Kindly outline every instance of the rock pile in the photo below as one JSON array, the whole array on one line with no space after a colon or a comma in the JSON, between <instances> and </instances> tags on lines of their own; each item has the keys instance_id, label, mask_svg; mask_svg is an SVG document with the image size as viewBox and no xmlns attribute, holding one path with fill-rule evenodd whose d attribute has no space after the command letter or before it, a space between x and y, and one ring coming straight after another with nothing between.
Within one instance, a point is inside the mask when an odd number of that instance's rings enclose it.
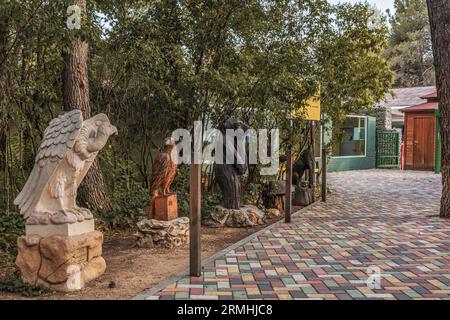
<instances>
[{"instance_id":1,"label":"rock pile","mask_svg":"<svg viewBox=\"0 0 450 320\"><path fill-rule=\"evenodd\" d=\"M237 209L227 209L221 206L216 206L209 216L203 222L204 226L215 227L233 227L237 228L244 227L252 227L256 225L263 225L266 223L265 214L260 209L255 206L251 205L247 205Z\"/></svg>"},{"instance_id":2,"label":"rock pile","mask_svg":"<svg viewBox=\"0 0 450 320\"><path fill-rule=\"evenodd\" d=\"M189 234L189 218L183 217L167 221L151 219L144 219L138 222L137 225L138 231L136 235L137 237L137 245L142 248L162 247L167 248L173 248L187 243Z\"/></svg>"},{"instance_id":3,"label":"rock pile","mask_svg":"<svg viewBox=\"0 0 450 320\"><path fill-rule=\"evenodd\" d=\"M266 217L270 219L272 219L280 217L282 214L282 212L278 209L272 208L270 209L266 209Z\"/></svg>"}]
</instances>

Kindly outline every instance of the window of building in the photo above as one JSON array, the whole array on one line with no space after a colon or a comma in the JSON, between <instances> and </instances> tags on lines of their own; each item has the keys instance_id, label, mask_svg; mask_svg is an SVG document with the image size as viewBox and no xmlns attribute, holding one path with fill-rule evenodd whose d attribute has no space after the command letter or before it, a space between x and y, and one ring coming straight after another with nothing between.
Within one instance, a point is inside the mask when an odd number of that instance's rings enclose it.
<instances>
[{"instance_id":1,"label":"window of building","mask_svg":"<svg viewBox=\"0 0 450 320\"><path fill-rule=\"evenodd\" d=\"M333 130L333 135L341 135L342 139L340 143L336 143L333 147L333 157L339 157L366 156L366 126L367 124L366 117L354 116L347 116L347 117L343 124L338 128Z\"/></svg>"}]
</instances>

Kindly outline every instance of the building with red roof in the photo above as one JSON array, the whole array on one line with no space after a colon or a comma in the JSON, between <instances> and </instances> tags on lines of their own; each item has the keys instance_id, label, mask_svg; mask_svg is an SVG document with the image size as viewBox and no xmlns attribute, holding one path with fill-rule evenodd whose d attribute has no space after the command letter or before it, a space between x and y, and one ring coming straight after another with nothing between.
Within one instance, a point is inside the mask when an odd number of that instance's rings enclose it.
<instances>
[{"instance_id":1,"label":"building with red roof","mask_svg":"<svg viewBox=\"0 0 450 320\"><path fill-rule=\"evenodd\" d=\"M404 139L403 156L405 169L420 170L431 170L440 171L440 153L439 118L439 107L437 93L438 92L434 91L419 98L423 99L427 101L407 107L398 110L404 114Z\"/></svg>"}]
</instances>

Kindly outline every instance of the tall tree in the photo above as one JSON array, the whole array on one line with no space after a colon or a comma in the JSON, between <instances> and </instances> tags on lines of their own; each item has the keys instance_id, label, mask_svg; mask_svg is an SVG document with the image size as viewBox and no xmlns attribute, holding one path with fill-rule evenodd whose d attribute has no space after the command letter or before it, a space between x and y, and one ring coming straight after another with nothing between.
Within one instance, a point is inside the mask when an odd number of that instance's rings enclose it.
<instances>
[{"instance_id":1,"label":"tall tree","mask_svg":"<svg viewBox=\"0 0 450 320\"><path fill-rule=\"evenodd\" d=\"M439 100L440 124L440 129L442 149L442 182L443 188L441 201L440 216L443 218L450 218L450 152L449 148L450 144L450 30L449 26L450 16L450 1L446 0L427 0L431 30L434 58L434 63L436 70L436 81Z\"/></svg>"},{"instance_id":2,"label":"tall tree","mask_svg":"<svg viewBox=\"0 0 450 320\"><path fill-rule=\"evenodd\" d=\"M12 187L11 197L20 190L31 169L41 137L49 121L61 111L61 104L67 109L81 108L85 114L108 111L121 129L121 134L112 146L102 153L101 166L109 172L103 176L108 190L114 189L114 204L119 205L125 198L126 208L150 174L152 157L160 146L161 140L177 128L189 128L197 117L208 119L215 127L226 115L235 114L255 128L279 128L282 142L294 134L293 145L300 147L304 137L296 129L305 126L301 118L293 120L293 130L286 124L286 105L300 106L316 91L317 81L321 83L323 109L337 124L345 114L357 112L381 98L391 85L391 73L382 54L388 30L383 19L373 19L373 12L365 5L330 5L327 0L251 0L247 1L169 0L165 1L103 0L82 1L89 7L84 16L81 30L67 30L64 23L67 7L75 1L24 0L0 2L0 13L10 17L8 24L7 95L8 143L10 172L8 186ZM65 89L61 91L61 72L65 63ZM98 200L97 189L81 193ZM0 201L9 197L0 184ZM104 206L102 201L90 201L92 207ZM135 197L137 203L142 206L142 198ZM102 181L87 186L102 186ZM61 51L67 52L62 60ZM5 173L0 169L1 180Z\"/></svg>"},{"instance_id":3,"label":"tall tree","mask_svg":"<svg viewBox=\"0 0 450 320\"><path fill-rule=\"evenodd\" d=\"M359 113L367 107L371 106L384 97L385 93L392 85L394 75L383 57L383 53L387 46L387 27L384 22L373 9L362 4L351 5L347 4L337 5L333 11L334 19L322 27L324 34L318 46L318 65L320 65L321 93L321 102L323 111L334 126L344 120L346 115ZM332 139L339 139L339 135L335 134Z\"/></svg>"},{"instance_id":4,"label":"tall tree","mask_svg":"<svg viewBox=\"0 0 450 320\"><path fill-rule=\"evenodd\" d=\"M390 45L387 54L391 67L397 72L397 78L395 84L398 87L406 87L434 85L435 76L434 73L430 31L426 5L426 0L395 0L395 14L390 16L391 30Z\"/></svg>"},{"instance_id":5,"label":"tall tree","mask_svg":"<svg viewBox=\"0 0 450 320\"><path fill-rule=\"evenodd\" d=\"M70 38L70 43L67 52L62 53L64 57L63 84L63 98L65 110L80 109L85 119L89 118L91 114L89 95L88 64L88 60L89 46L87 42L82 40L79 36L73 34ZM79 197L82 202L94 209L111 209L111 202L105 191L105 185L103 176L97 159L93 164L80 187ZM76 0L75 3L81 10L82 15L86 16L87 11L86 6L86 0Z\"/></svg>"},{"instance_id":6,"label":"tall tree","mask_svg":"<svg viewBox=\"0 0 450 320\"><path fill-rule=\"evenodd\" d=\"M8 43L7 39L8 31L8 18L0 13L0 170L3 170L6 164L4 160L5 156L7 132L6 107L6 101L5 103L6 95L5 93L7 84L6 63L2 66L4 61L6 60L7 48Z\"/></svg>"}]
</instances>

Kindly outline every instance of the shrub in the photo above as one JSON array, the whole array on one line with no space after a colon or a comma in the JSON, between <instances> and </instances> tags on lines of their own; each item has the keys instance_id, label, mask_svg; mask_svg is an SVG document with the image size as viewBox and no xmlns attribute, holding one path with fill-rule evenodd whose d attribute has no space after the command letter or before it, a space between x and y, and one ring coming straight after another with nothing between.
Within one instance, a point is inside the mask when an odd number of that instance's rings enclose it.
<instances>
[{"instance_id":1,"label":"shrub","mask_svg":"<svg viewBox=\"0 0 450 320\"><path fill-rule=\"evenodd\" d=\"M11 260L15 256L17 255L17 238L24 234L24 227L25 223L23 217L19 213L15 212L7 212L0 215L0 251L3 252L6 260ZM12 261L5 261L10 262Z\"/></svg>"},{"instance_id":2,"label":"shrub","mask_svg":"<svg viewBox=\"0 0 450 320\"><path fill-rule=\"evenodd\" d=\"M0 279L0 292L19 293L24 296L29 297L38 296L49 292L49 289L43 286L39 285L30 285L23 282L20 278L18 272L15 273Z\"/></svg>"}]
</instances>

